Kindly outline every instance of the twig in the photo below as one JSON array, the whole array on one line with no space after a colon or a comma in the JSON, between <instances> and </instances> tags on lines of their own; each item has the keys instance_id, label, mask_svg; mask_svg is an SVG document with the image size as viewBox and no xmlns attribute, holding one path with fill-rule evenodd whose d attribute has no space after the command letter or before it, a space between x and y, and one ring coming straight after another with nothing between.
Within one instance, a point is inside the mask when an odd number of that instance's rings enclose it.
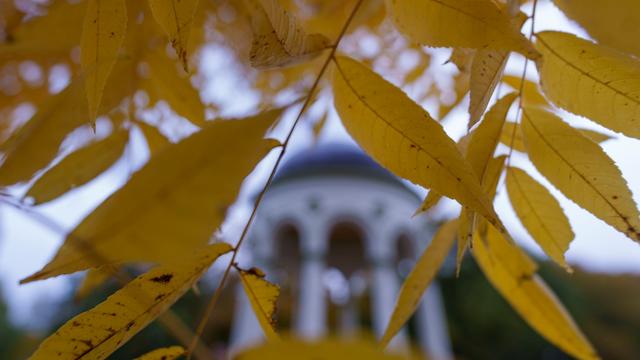
<instances>
[{"instance_id":1,"label":"twig","mask_svg":"<svg viewBox=\"0 0 640 360\"><path fill-rule=\"evenodd\" d=\"M207 307L204 314L199 323L192 342L187 351L189 360L191 355L191 351L198 343L208 321L227 281L231 269L235 263L237 255L242 244L253 221L264 196L271 184L279 166L285 154L295 129L309 105L318 86L322 77L326 71L337 50L339 44L349 27L363 0L359 0L354 7L342 28L334 45L329 48L330 52L327 58L323 64L299 112L282 145L281 150L266 183L256 199L250 217L245 225L238 241L232 252L232 256L226 268L218 286Z\"/></svg>"}]
</instances>

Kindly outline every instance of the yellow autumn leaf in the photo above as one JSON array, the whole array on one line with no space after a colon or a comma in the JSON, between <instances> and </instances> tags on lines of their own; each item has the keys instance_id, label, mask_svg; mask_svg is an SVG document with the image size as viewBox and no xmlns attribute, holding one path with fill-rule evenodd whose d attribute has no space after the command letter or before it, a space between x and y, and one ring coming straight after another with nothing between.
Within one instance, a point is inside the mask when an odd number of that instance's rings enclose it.
<instances>
[{"instance_id":1,"label":"yellow autumn leaf","mask_svg":"<svg viewBox=\"0 0 640 360\"><path fill-rule=\"evenodd\" d=\"M217 243L201 250L195 255L174 259L166 265L156 267L135 279L92 309L78 315L67 322L53 334L43 341L30 359L35 360L41 359L45 360L54 359L64 360L83 359L105 359L113 352L165 311L187 291L204 273L217 258L231 250L231 246L224 243Z\"/></svg>"},{"instance_id":2,"label":"yellow autumn leaf","mask_svg":"<svg viewBox=\"0 0 640 360\"><path fill-rule=\"evenodd\" d=\"M45 172L31 187L25 196L32 198L35 205L40 204L50 201L79 186L83 185L96 177L105 171L110 167L120 158L124 151L128 140L128 131L124 130L117 130L109 136L104 139L92 143L70 154L61 161Z\"/></svg>"},{"instance_id":3,"label":"yellow autumn leaf","mask_svg":"<svg viewBox=\"0 0 640 360\"><path fill-rule=\"evenodd\" d=\"M483 120L477 128L472 132L465 152L467 161L470 163L474 172L482 186L484 192L490 194L494 194L502 170L504 158L494 158L493 155L498 144L504 123L509 110L512 104L517 97L517 94L512 93L506 95L497 101L485 115ZM472 235L479 221L476 217L476 213L471 209L463 208L461 211L459 225L460 223L459 238L457 256L457 271L459 271L464 254L471 240ZM488 198L493 201L493 195Z\"/></svg>"},{"instance_id":4,"label":"yellow autumn leaf","mask_svg":"<svg viewBox=\"0 0 640 360\"><path fill-rule=\"evenodd\" d=\"M565 262L564 254L568 249L571 242L575 237L568 219L558 202L547 189L522 170L511 166L507 171L506 184L508 195L516 214L526 229L545 252L556 262L570 271L570 266Z\"/></svg>"},{"instance_id":5,"label":"yellow autumn leaf","mask_svg":"<svg viewBox=\"0 0 640 360\"><path fill-rule=\"evenodd\" d=\"M522 93L521 93L523 105L528 106L549 106L549 103L540 91L537 83L527 79L526 78L523 85L521 80L522 80L521 76L505 75L502 77L502 81L511 87L514 91L519 91L522 86Z\"/></svg>"},{"instance_id":6,"label":"yellow autumn leaf","mask_svg":"<svg viewBox=\"0 0 640 360\"><path fill-rule=\"evenodd\" d=\"M37 171L43 168L54 159L62 142L69 132L87 122L88 113L86 101L77 101L84 98L83 87L79 79L75 79L63 91L49 98L38 109L34 116L21 128L3 144L2 148L6 156L0 168L0 186L5 186L29 180Z\"/></svg>"},{"instance_id":7,"label":"yellow autumn leaf","mask_svg":"<svg viewBox=\"0 0 640 360\"><path fill-rule=\"evenodd\" d=\"M117 59L120 48L124 40L127 26L126 0L88 0L87 8L83 26L80 47L81 54L80 61L85 78L85 90L88 101L89 113L91 123L95 122L105 85Z\"/></svg>"},{"instance_id":8,"label":"yellow autumn leaf","mask_svg":"<svg viewBox=\"0 0 640 360\"><path fill-rule=\"evenodd\" d=\"M459 226L458 231L458 244L456 258L456 274L459 275L461 269L461 265L464 258L465 253L471 242L473 233L478 230L482 235L486 231L487 225L485 219L478 218L475 214L467 208L463 207L460 213L458 222ZM494 199L497 190L497 186L507 157L505 154L497 157L490 159L487 165L482 185L484 191L488 194L490 199Z\"/></svg>"},{"instance_id":9,"label":"yellow autumn leaf","mask_svg":"<svg viewBox=\"0 0 640 360\"><path fill-rule=\"evenodd\" d=\"M195 125L202 127L205 123L205 107L202 102L198 90L194 88L191 84L188 74L180 75L174 62L165 55L163 48L159 51L153 52L145 57L145 62L149 67L149 71L150 77L144 80L141 85L144 90L146 90L152 102L154 103L159 100L163 100L167 102L174 111Z\"/></svg>"},{"instance_id":10,"label":"yellow autumn leaf","mask_svg":"<svg viewBox=\"0 0 640 360\"><path fill-rule=\"evenodd\" d=\"M424 293L435 277L450 251L456 238L457 230L457 222L453 219L441 225L429 244L404 282L399 292L393 312L385 331L380 341L382 347L386 347L391 340L408 320L415 311Z\"/></svg>"},{"instance_id":11,"label":"yellow autumn leaf","mask_svg":"<svg viewBox=\"0 0 640 360\"><path fill-rule=\"evenodd\" d=\"M599 359L592 346L580 330L564 307L544 282L536 273L535 263L520 249L512 243L504 239L493 227L489 225L486 237L482 238L475 232L473 242L473 254L479 266L489 281L531 327L553 344L578 359Z\"/></svg>"},{"instance_id":12,"label":"yellow autumn leaf","mask_svg":"<svg viewBox=\"0 0 640 360\"><path fill-rule=\"evenodd\" d=\"M90 294L95 289L103 284L110 278L115 274L116 274L118 270L117 266L111 265L105 265L95 268L89 269L81 282L78 286L75 293L74 299L79 300L84 298Z\"/></svg>"},{"instance_id":13,"label":"yellow autumn leaf","mask_svg":"<svg viewBox=\"0 0 640 360\"><path fill-rule=\"evenodd\" d=\"M509 51L490 49L481 49L476 51L471 67L470 78L470 99L468 111L470 115L468 129L472 128L481 118L487 107L496 87L499 83L510 55ZM511 21L519 28L521 28L527 17L520 13ZM517 12L517 5L514 10Z\"/></svg>"},{"instance_id":14,"label":"yellow autumn leaf","mask_svg":"<svg viewBox=\"0 0 640 360\"><path fill-rule=\"evenodd\" d=\"M442 199L442 195L441 195L437 192L431 189L418 209L415 211L414 216L415 216L428 211L436 205L437 205L440 200Z\"/></svg>"},{"instance_id":15,"label":"yellow autumn leaf","mask_svg":"<svg viewBox=\"0 0 640 360\"><path fill-rule=\"evenodd\" d=\"M284 341L277 341L269 342L244 351L237 355L233 360L262 360L267 359L290 360L352 360L356 359L379 360L401 360L407 358L402 355L395 355L386 353L381 350L378 345L361 339L349 340L341 340L330 338L315 342L307 342L303 340L291 339Z\"/></svg>"},{"instance_id":16,"label":"yellow autumn leaf","mask_svg":"<svg viewBox=\"0 0 640 360\"><path fill-rule=\"evenodd\" d=\"M635 241L640 241L640 214L625 180L620 171L611 158L595 143L554 115L541 109L525 108L523 112L523 120L522 129L526 147L529 157L538 170L559 190L571 200Z\"/></svg>"},{"instance_id":17,"label":"yellow autumn leaf","mask_svg":"<svg viewBox=\"0 0 640 360\"><path fill-rule=\"evenodd\" d=\"M198 6L198 0L149 0L149 5L154 18L165 32L183 65L184 70L188 72L188 59L187 48L195 13Z\"/></svg>"},{"instance_id":18,"label":"yellow autumn leaf","mask_svg":"<svg viewBox=\"0 0 640 360\"><path fill-rule=\"evenodd\" d=\"M574 20L588 32L590 36L601 44L621 50L636 56L640 56L640 44L637 40L640 36L640 29L637 25L640 21L640 3L636 0L618 0L613 3L601 0L553 0L554 4L564 12L570 19Z\"/></svg>"},{"instance_id":19,"label":"yellow autumn leaf","mask_svg":"<svg viewBox=\"0 0 640 360\"><path fill-rule=\"evenodd\" d=\"M485 172L498 144L509 109L517 97L517 94L512 93L506 95L497 101L486 114L483 120L477 128L473 131L466 150L466 158L471 165L481 184L485 176Z\"/></svg>"},{"instance_id":20,"label":"yellow autumn leaf","mask_svg":"<svg viewBox=\"0 0 640 360\"><path fill-rule=\"evenodd\" d=\"M260 270L256 268L248 270L239 270L240 279L244 290L249 300L253 310L267 339L270 340L275 340L279 338L275 328L275 320L273 319L276 309L276 303L280 293L279 287L265 279L265 274Z\"/></svg>"},{"instance_id":21,"label":"yellow autumn leaf","mask_svg":"<svg viewBox=\"0 0 640 360\"><path fill-rule=\"evenodd\" d=\"M217 121L178 143L167 146L155 156L120 189L108 198L89 215L69 234L53 259L41 270L21 282L27 282L73 272L102 265L134 261L149 261L163 263L178 255L206 245L211 235L224 219L227 207L234 202L243 180L261 159L278 143L274 140L263 140L264 134L280 114L281 110L272 110L244 120Z\"/></svg>"},{"instance_id":22,"label":"yellow autumn leaf","mask_svg":"<svg viewBox=\"0 0 640 360\"><path fill-rule=\"evenodd\" d=\"M513 137L513 149L522 152L526 152L525 146L521 130L520 125L512 122L506 122L504 125L502 135L501 133L500 141L503 145L510 146L512 142L511 138ZM613 137L593 130L573 127L581 133L581 134L597 143L601 143L610 139ZM514 126L515 128L515 135L514 132Z\"/></svg>"},{"instance_id":23,"label":"yellow autumn leaf","mask_svg":"<svg viewBox=\"0 0 640 360\"><path fill-rule=\"evenodd\" d=\"M32 59L44 62L53 59L68 59L72 49L80 43L83 19L86 13L86 1L75 2L63 1L54 1L48 6L46 15L32 17L19 24L11 33L12 41L0 43L0 60L12 59L17 60Z\"/></svg>"},{"instance_id":24,"label":"yellow autumn leaf","mask_svg":"<svg viewBox=\"0 0 640 360\"><path fill-rule=\"evenodd\" d=\"M499 227L504 229L471 167L437 121L431 118L429 114L399 89L357 61L344 57L337 57L333 81L335 107L346 129L358 144L378 162L397 175L451 198L477 211Z\"/></svg>"},{"instance_id":25,"label":"yellow autumn leaf","mask_svg":"<svg viewBox=\"0 0 640 360\"><path fill-rule=\"evenodd\" d=\"M277 68L298 63L312 58L318 55L329 46L330 42L323 34L307 34L295 18L284 9L277 0L243 0L251 19L251 25L253 33L253 40L250 53L251 66L262 69Z\"/></svg>"},{"instance_id":26,"label":"yellow autumn leaf","mask_svg":"<svg viewBox=\"0 0 640 360\"><path fill-rule=\"evenodd\" d=\"M153 156L158 153L161 149L170 144L170 142L157 128L142 121L136 121L136 125L141 131L145 139L151 156Z\"/></svg>"},{"instance_id":27,"label":"yellow autumn leaf","mask_svg":"<svg viewBox=\"0 0 640 360\"><path fill-rule=\"evenodd\" d=\"M640 103L637 91L640 87L640 60L631 56L577 37L568 33L547 31L537 34L536 46L543 55L543 60L537 62L542 88L547 97L561 108L578 115L584 116L608 128L631 137L640 138L640 121L637 116Z\"/></svg>"},{"instance_id":28,"label":"yellow autumn leaf","mask_svg":"<svg viewBox=\"0 0 640 360\"><path fill-rule=\"evenodd\" d=\"M469 129L473 127L481 118L491 98L496 87L499 82L509 57L509 51L499 50L482 49L476 52L472 62L470 78L470 101L468 110L470 117L468 125Z\"/></svg>"},{"instance_id":29,"label":"yellow autumn leaf","mask_svg":"<svg viewBox=\"0 0 640 360\"><path fill-rule=\"evenodd\" d=\"M505 10L500 8L492 0L387 0L387 6L396 27L412 40L424 45L438 47L455 47L481 49L508 50L518 51L530 58L537 58L538 54L531 44L518 30Z\"/></svg>"},{"instance_id":30,"label":"yellow autumn leaf","mask_svg":"<svg viewBox=\"0 0 640 360\"><path fill-rule=\"evenodd\" d=\"M135 359L137 360L173 360L177 359L186 353L185 349L181 346L172 346L168 347L157 349L147 353Z\"/></svg>"}]
</instances>

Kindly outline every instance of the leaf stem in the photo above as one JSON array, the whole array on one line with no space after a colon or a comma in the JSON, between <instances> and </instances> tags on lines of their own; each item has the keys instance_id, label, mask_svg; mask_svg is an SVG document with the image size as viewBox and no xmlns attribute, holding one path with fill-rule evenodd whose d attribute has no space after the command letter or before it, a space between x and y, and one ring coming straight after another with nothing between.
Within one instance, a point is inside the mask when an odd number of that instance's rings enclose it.
<instances>
[{"instance_id":1,"label":"leaf stem","mask_svg":"<svg viewBox=\"0 0 640 360\"><path fill-rule=\"evenodd\" d=\"M317 89L320 82L336 52L341 41L353 20L354 17L364 0L358 0L342 28L333 46L329 47L330 51L317 76L307 95L305 100L282 145L281 150L268 178L263 188L256 199L250 216L244 227L239 239L232 252L232 256L223 274L222 278L207 307L203 316L200 320L191 344L187 351L188 356L187 359L190 359L192 350L198 343L208 321L227 281L230 273L231 268L235 265L237 254L244 241L264 196L269 188L274 178L278 168L287 150L294 131L311 102L314 93Z\"/></svg>"}]
</instances>

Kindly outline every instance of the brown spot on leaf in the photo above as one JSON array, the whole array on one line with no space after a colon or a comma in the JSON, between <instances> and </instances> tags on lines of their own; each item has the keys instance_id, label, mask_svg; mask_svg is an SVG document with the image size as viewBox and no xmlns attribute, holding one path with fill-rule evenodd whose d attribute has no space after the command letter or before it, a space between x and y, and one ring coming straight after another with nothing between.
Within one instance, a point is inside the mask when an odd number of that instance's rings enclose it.
<instances>
[{"instance_id":1,"label":"brown spot on leaf","mask_svg":"<svg viewBox=\"0 0 640 360\"><path fill-rule=\"evenodd\" d=\"M157 276L150 279L150 281L158 283L162 283L165 284L169 282L170 282L173 277L173 274L162 274L164 275Z\"/></svg>"}]
</instances>

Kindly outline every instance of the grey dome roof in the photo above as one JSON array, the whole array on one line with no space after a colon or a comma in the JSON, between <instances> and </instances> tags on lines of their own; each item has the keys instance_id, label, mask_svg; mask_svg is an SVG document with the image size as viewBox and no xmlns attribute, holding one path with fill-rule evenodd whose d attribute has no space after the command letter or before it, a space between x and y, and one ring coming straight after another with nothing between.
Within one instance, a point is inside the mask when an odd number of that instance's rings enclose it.
<instances>
[{"instance_id":1,"label":"grey dome roof","mask_svg":"<svg viewBox=\"0 0 640 360\"><path fill-rule=\"evenodd\" d=\"M402 182L394 175L379 165L361 150L353 145L335 143L327 144L317 145L307 150L301 151L294 155L283 163L274 179L274 185L283 183L292 180L313 177L335 176L342 177L358 177L376 181L381 181L397 185L406 188Z\"/></svg>"}]
</instances>

